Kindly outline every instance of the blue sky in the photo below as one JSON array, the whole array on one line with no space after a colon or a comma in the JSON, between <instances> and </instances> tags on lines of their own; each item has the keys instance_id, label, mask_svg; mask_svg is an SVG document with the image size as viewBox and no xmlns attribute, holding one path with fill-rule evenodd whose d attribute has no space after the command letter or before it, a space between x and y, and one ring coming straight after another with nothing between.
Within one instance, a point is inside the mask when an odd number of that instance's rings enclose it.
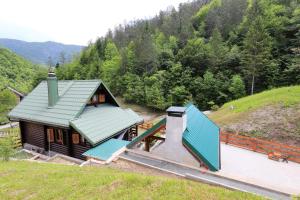
<instances>
[{"instance_id":1,"label":"blue sky","mask_svg":"<svg viewBox=\"0 0 300 200\"><path fill-rule=\"evenodd\" d=\"M93 41L99 36L103 36L109 28L113 29L116 25L136 19L150 18L159 12L159 10L165 10L169 6L178 7L179 3L185 2L187 0L122 0L46 0L1 0L0 23L0 38L6 38L19 39L27 41L46 41L50 40L70 44L75 44L86 45L89 41Z\"/></svg>"}]
</instances>

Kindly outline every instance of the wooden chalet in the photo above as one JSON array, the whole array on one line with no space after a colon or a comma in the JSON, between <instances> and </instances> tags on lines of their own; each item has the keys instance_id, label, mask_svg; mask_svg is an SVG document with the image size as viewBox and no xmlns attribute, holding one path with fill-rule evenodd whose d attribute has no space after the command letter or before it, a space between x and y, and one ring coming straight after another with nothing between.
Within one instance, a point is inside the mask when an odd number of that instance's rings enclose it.
<instances>
[{"instance_id":1,"label":"wooden chalet","mask_svg":"<svg viewBox=\"0 0 300 200\"><path fill-rule=\"evenodd\" d=\"M54 72L49 72L47 81L43 81L16 106L8 115L11 121L16 121L20 122L21 139L24 148L28 148L43 153L47 153L52 152L66 155L80 159L84 159L83 153L94 147L111 139L130 140L137 135L137 125L143 122L143 119L130 109L122 109L114 97L101 80L76 80L58 81Z\"/></svg>"}]
</instances>

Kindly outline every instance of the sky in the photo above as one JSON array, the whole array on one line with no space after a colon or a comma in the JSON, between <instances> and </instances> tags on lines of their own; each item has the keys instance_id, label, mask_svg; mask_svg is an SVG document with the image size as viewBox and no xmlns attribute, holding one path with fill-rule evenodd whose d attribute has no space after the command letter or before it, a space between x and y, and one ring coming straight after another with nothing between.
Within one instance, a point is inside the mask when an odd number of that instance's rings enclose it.
<instances>
[{"instance_id":1,"label":"sky","mask_svg":"<svg viewBox=\"0 0 300 200\"><path fill-rule=\"evenodd\" d=\"M44 41L54 41L68 44L87 45L89 41L94 41L97 37L104 36L107 32L109 28L112 29L118 25L137 19L146 19L155 16L161 10L166 10L169 6L173 6L177 9L179 4L188 0L0 0L0 38L7 38L41 42Z\"/></svg>"}]
</instances>

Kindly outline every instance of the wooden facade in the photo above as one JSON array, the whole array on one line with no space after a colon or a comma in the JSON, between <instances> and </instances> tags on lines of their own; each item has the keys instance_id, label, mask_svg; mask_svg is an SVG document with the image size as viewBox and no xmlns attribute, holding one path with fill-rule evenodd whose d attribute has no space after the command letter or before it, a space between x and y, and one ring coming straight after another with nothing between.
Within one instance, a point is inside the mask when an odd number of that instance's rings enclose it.
<instances>
[{"instance_id":1,"label":"wooden facade","mask_svg":"<svg viewBox=\"0 0 300 200\"><path fill-rule=\"evenodd\" d=\"M20 121L21 138L22 144L29 144L35 146L44 150L54 152L73 157L84 160L84 156L81 154L94 147L78 133L72 129L64 129L56 127L30 122ZM125 138L131 140L133 135L136 136L137 134L137 126L129 128L124 137Z\"/></svg>"},{"instance_id":2,"label":"wooden facade","mask_svg":"<svg viewBox=\"0 0 300 200\"><path fill-rule=\"evenodd\" d=\"M85 80L64 81L60 83L60 87L64 89L64 91L60 98L66 97L66 101L60 101L59 109L50 109L57 103L58 83L56 76L53 72L48 72L47 87L43 82L38 85L36 90L28 95L20 104L9 113L9 118L13 121L19 121L20 125L22 146L41 153L45 153L54 152L80 159L85 159L82 154L102 142L91 138L72 123L80 114L86 110L94 109L101 114L96 107L105 106L108 108L119 107L119 105L110 92L100 80L83 81ZM123 129L122 131L106 136L105 140L113 137L126 140L130 140L137 135L137 126L132 124L128 123L129 128L123 125L118 129ZM97 120L92 121L91 118L85 120L91 120L91 124L95 125L94 128L98 128ZM45 96L48 86L48 106L44 107L47 100ZM96 131L100 134L103 127ZM44 98L39 98L40 94ZM79 95L79 100L75 98ZM107 114L111 118L114 116ZM107 126L112 126L108 122ZM29 106L32 105L32 110ZM135 122L138 123L138 118ZM59 110L62 108L63 112ZM24 109L27 111L23 113ZM90 142L85 139L88 138Z\"/></svg>"}]
</instances>

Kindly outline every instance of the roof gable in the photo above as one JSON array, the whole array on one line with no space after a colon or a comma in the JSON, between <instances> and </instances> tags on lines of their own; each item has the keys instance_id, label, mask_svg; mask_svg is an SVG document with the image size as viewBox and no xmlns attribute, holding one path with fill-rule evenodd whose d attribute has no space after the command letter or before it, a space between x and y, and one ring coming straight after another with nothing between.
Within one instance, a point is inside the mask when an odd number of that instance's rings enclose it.
<instances>
[{"instance_id":1,"label":"roof gable","mask_svg":"<svg viewBox=\"0 0 300 200\"><path fill-rule=\"evenodd\" d=\"M92 96L100 85L103 84L101 80L76 80L72 81L58 81L58 85L59 99L56 104L52 108L48 108L48 95L47 82L43 81L16 106L8 115L12 119L32 121L35 122L64 127L69 127L69 121L75 118L81 114L85 107L87 102ZM119 104L116 102L117 106Z\"/></svg>"}]
</instances>

